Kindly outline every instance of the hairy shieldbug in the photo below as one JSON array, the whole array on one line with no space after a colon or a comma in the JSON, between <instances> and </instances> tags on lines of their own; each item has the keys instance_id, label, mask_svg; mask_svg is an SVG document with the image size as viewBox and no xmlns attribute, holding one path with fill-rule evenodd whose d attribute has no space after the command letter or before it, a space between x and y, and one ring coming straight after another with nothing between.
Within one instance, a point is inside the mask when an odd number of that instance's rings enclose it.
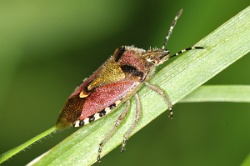
<instances>
[{"instance_id":1,"label":"hairy shieldbug","mask_svg":"<svg viewBox=\"0 0 250 166\"><path fill-rule=\"evenodd\" d=\"M109 140L116 129L125 117L130 107L130 98L135 96L136 104L136 115L134 123L130 126L129 130L125 133L122 143L122 151L125 150L126 141L135 127L140 118L141 112L141 106L140 99L137 92L143 84L144 84L151 89L156 92L164 98L168 105L170 113L169 117L172 118L173 114L172 109L172 104L167 94L158 87L149 83L148 81L154 74L155 68L169 59L189 50L199 49L203 49L203 47L190 47L182 50L175 54L170 55L170 53L165 47L176 23L182 12L182 8L177 14L171 25L167 35L165 38L162 48L158 49L158 48L146 50L132 46L124 46L117 48L112 56L88 78L84 80L82 84L77 87L67 100L65 105L61 111L56 124L57 129L61 129L72 126L77 127L82 126L99 119L109 113L115 108L125 102L126 102L126 107L115 123L115 124L104 139L99 145L97 161L100 161L101 152L104 145Z\"/></svg>"}]
</instances>

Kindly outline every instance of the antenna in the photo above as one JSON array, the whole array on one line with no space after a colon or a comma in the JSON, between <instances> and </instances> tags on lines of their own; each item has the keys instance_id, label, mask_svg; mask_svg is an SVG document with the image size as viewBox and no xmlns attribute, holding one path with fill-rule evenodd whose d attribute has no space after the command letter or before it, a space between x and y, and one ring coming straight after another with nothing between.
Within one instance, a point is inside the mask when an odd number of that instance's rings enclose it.
<instances>
[{"instance_id":1,"label":"antenna","mask_svg":"<svg viewBox=\"0 0 250 166\"><path fill-rule=\"evenodd\" d=\"M165 38L162 48L162 50L165 50L165 46L166 46L169 39L175 26L178 19L181 15L183 10L184 9L180 9L179 11L172 22L172 23L168 32L167 36Z\"/></svg>"}]
</instances>

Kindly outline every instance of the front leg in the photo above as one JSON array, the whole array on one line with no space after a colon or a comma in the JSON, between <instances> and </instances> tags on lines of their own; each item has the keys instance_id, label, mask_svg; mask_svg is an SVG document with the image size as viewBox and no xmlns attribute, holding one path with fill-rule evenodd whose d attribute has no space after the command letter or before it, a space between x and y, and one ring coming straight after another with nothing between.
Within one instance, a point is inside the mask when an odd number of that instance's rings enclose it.
<instances>
[{"instance_id":1,"label":"front leg","mask_svg":"<svg viewBox=\"0 0 250 166\"><path fill-rule=\"evenodd\" d=\"M147 82L145 82L145 85L151 89L152 90L156 92L163 97L168 105L169 113L169 118L173 119L172 103L170 100L168 95L163 90L158 87Z\"/></svg>"}]
</instances>

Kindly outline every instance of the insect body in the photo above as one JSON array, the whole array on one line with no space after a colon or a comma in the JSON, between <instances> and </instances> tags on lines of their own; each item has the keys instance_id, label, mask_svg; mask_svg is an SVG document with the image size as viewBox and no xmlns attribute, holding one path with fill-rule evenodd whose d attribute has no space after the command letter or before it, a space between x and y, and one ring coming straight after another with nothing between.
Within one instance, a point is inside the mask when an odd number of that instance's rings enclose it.
<instances>
[{"instance_id":1,"label":"insect body","mask_svg":"<svg viewBox=\"0 0 250 166\"><path fill-rule=\"evenodd\" d=\"M56 125L58 129L65 128L71 126L77 127L85 125L98 119L104 116L110 112L116 107L126 102L126 108L117 120L114 126L100 144L98 151L98 157L97 159L99 162L102 149L104 145L110 138L126 115L130 107L130 98L134 96L136 101L136 117L134 122L124 136L122 147L122 151L125 150L126 142L137 123L140 118L141 112L141 104L137 92L140 87L145 84L145 85L159 94L166 100L170 111L170 117L173 117L172 109L172 105L168 96L158 87L147 82L154 74L155 68L169 59L188 50L197 49L202 49L202 47L191 47L183 50L171 56L170 53L165 47L175 25L183 10L180 10L173 21L167 36L161 49L152 49L146 50L134 47L135 46L124 46L117 48L112 56L96 71L79 86L76 89L70 96L67 101L60 114Z\"/></svg>"}]
</instances>

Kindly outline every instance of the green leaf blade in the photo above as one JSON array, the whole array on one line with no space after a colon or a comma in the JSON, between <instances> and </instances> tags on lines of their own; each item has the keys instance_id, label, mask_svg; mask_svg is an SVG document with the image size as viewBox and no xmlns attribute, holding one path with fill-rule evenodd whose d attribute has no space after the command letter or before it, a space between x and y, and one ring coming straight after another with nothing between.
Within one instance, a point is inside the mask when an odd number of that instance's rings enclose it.
<instances>
[{"instance_id":1,"label":"green leaf blade","mask_svg":"<svg viewBox=\"0 0 250 166\"><path fill-rule=\"evenodd\" d=\"M250 86L248 85L204 85L195 90L190 94L188 95L183 99L179 102L243 102L250 102Z\"/></svg>"},{"instance_id":2,"label":"green leaf blade","mask_svg":"<svg viewBox=\"0 0 250 166\"><path fill-rule=\"evenodd\" d=\"M250 7L248 7L213 32L195 45L205 47L205 50L196 50L188 52L181 56L157 73L155 77L149 82L158 85L168 93L173 103L177 102L224 69L231 64L249 52L250 48ZM114 122L121 113L124 108L124 105L108 116L103 118L92 124L83 127L52 149L48 153L35 163L32 164L36 165L91 165L96 161L98 146L107 133L113 126ZM144 87L139 93L141 99L143 110L143 114L141 119L134 132L135 133L149 123L166 110L167 106L162 98L153 92ZM134 100L132 106L131 111L126 119L118 130L108 143L104 147L102 155L104 155L116 147L121 143L123 135L134 120Z\"/></svg>"}]
</instances>

